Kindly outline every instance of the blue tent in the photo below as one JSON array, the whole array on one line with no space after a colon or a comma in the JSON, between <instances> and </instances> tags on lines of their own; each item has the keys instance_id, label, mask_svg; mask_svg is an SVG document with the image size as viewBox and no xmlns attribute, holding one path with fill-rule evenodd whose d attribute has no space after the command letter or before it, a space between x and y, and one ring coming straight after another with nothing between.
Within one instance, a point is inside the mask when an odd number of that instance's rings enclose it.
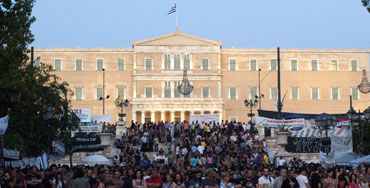
<instances>
[{"instance_id":1,"label":"blue tent","mask_svg":"<svg viewBox=\"0 0 370 188\"><path fill-rule=\"evenodd\" d=\"M336 154L335 159L335 163L338 165L348 165L350 161L352 161L358 158L359 156L353 153L344 153L337 156Z\"/></svg>"},{"instance_id":2,"label":"blue tent","mask_svg":"<svg viewBox=\"0 0 370 188\"><path fill-rule=\"evenodd\" d=\"M363 163L366 164L370 164L370 155L369 155L362 157L355 160L350 161L350 165L354 167L358 167L359 165Z\"/></svg>"}]
</instances>

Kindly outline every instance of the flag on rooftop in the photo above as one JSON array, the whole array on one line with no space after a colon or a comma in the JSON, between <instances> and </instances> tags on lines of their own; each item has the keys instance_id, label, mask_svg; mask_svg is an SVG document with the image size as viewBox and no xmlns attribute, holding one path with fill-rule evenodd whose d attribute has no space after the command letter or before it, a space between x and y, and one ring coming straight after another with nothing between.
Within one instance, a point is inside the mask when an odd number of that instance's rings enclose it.
<instances>
[{"instance_id":1,"label":"flag on rooftop","mask_svg":"<svg viewBox=\"0 0 370 188\"><path fill-rule=\"evenodd\" d=\"M176 4L174 4L174 6L169 10L168 15L176 12Z\"/></svg>"}]
</instances>

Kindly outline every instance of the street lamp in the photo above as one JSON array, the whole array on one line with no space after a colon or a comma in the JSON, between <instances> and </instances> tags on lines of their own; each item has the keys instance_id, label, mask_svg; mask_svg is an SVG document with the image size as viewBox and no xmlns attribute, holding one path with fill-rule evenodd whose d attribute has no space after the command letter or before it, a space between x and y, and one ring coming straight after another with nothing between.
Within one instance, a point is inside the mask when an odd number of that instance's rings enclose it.
<instances>
[{"instance_id":1,"label":"street lamp","mask_svg":"<svg viewBox=\"0 0 370 188\"><path fill-rule=\"evenodd\" d=\"M254 130L253 126L252 119L255 115L253 112L253 107L256 107L258 104L258 96L256 95L253 101L251 98L251 100L247 100L247 99L244 100L244 104L247 108L250 107L250 113L248 113L248 117L250 117L251 128L252 132Z\"/></svg>"},{"instance_id":2,"label":"street lamp","mask_svg":"<svg viewBox=\"0 0 370 188\"><path fill-rule=\"evenodd\" d=\"M320 130L325 130L325 140L321 142L325 147L326 154L328 157L328 150L327 146L330 145L331 142L328 136L328 129L332 127L335 127L337 123L336 117L335 116L331 116L321 117L320 116L315 119L316 124Z\"/></svg>"},{"instance_id":3,"label":"street lamp","mask_svg":"<svg viewBox=\"0 0 370 188\"><path fill-rule=\"evenodd\" d=\"M45 129L46 127L48 132L50 130L48 130L49 128L48 121L53 118L54 114L54 111L52 107L47 107L45 113L43 114L43 118L45 126ZM49 136L47 136L46 145L50 144L48 143L49 139ZM49 135L48 133L47 135Z\"/></svg>"},{"instance_id":4,"label":"street lamp","mask_svg":"<svg viewBox=\"0 0 370 188\"><path fill-rule=\"evenodd\" d=\"M121 113L119 114L120 120L121 121L123 121L123 117L127 116L126 115L126 114L123 113L123 106L127 107L129 105L129 101L126 99L124 102L123 99L121 99L120 105L119 105L121 109Z\"/></svg>"},{"instance_id":5,"label":"street lamp","mask_svg":"<svg viewBox=\"0 0 370 188\"><path fill-rule=\"evenodd\" d=\"M103 97L101 97L98 99L103 101L103 114L105 114L105 99L109 99L110 96L109 95L105 96L105 69L104 68L102 69L103 73Z\"/></svg>"}]
</instances>

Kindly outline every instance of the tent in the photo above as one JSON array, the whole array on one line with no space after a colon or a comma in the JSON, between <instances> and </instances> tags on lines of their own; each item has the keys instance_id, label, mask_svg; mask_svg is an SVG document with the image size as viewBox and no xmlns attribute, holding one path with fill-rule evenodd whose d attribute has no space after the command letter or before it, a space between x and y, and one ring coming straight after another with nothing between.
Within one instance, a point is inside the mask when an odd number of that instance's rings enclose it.
<instances>
[{"instance_id":1,"label":"tent","mask_svg":"<svg viewBox=\"0 0 370 188\"><path fill-rule=\"evenodd\" d=\"M99 155L92 155L85 157L82 161L83 164L90 165L97 165L95 164L102 165L111 165L111 163L109 159L108 160L105 156Z\"/></svg>"},{"instance_id":2,"label":"tent","mask_svg":"<svg viewBox=\"0 0 370 188\"><path fill-rule=\"evenodd\" d=\"M350 161L350 165L354 167L358 167L359 165L363 163L366 164L370 164L370 155L369 155L362 157L355 160Z\"/></svg>"},{"instance_id":3,"label":"tent","mask_svg":"<svg viewBox=\"0 0 370 188\"><path fill-rule=\"evenodd\" d=\"M350 161L357 159L359 156L353 153L342 153L344 154L336 155L335 158L335 163L338 165L348 165Z\"/></svg>"}]
</instances>

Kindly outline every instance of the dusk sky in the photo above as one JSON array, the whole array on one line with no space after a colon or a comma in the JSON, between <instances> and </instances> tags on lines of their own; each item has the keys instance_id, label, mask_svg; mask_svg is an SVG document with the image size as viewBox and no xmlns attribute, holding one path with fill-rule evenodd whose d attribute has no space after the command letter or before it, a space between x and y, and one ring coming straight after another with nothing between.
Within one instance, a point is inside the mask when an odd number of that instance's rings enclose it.
<instances>
[{"instance_id":1,"label":"dusk sky","mask_svg":"<svg viewBox=\"0 0 370 188\"><path fill-rule=\"evenodd\" d=\"M37 0L33 10L36 21L31 28L35 38L33 46L42 48L65 47L104 47L108 48L131 47L133 40L141 40L169 33L175 31L175 14L166 15L175 2L178 9L178 25L181 32L216 41L221 40L223 47L258 48L271 48L279 46L283 48L309 48L370 49L370 15L362 5L360 0L273 0L269 1L253 0L184 0L180 1L166 0L109 0L105 1L97 0Z\"/></svg>"}]
</instances>

